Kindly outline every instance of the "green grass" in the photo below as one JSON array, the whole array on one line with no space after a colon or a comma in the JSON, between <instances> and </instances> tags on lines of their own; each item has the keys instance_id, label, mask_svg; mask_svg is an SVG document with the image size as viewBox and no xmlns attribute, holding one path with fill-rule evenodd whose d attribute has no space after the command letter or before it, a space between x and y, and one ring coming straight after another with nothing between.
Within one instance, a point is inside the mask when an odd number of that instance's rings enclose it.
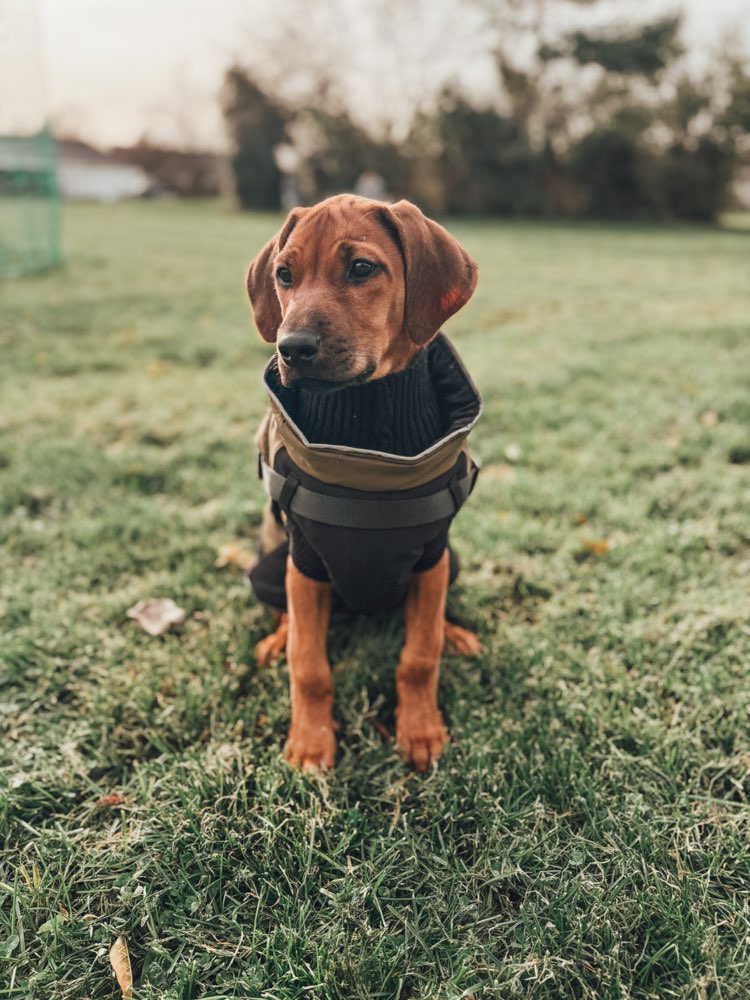
<instances>
[{"instance_id":1,"label":"green grass","mask_svg":"<svg viewBox=\"0 0 750 1000\"><path fill-rule=\"evenodd\" d=\"M280 220L233 214L227 206L141 205L69 208L66 213L68 264L62 271L1 285L0 512L1 746L0 853L0 998L115 998L106 951L119 933L128 938L139 998L561 998L744 998L750 995L750 810L748 806L750 651L750 238L746 232L675 228L457 223L450 227L480 261L483 277L473 302L447 327L486 398L486 413L472 440L486 468L453 531L465 568L453 602L461 620L479 630L487 651L478 661L445 656L439 696L454 739L436 771L411 776L380 731L393 726L394 680L402 629L398 615L335 624L329 644L336 674L340 746L337 770L325 779L293 774L280 758L288 716L287 666L256 670L251 652L272 621L233 572L213 567L218 546L237 539L250 549L264 499L254 473L252 432L265 406L258 377L268 351L252 330L242 288L243 268ZM126 608L145 596L172 596L189 614L182 631L154 640L126 618ZM504 455L511 443L523 451L514 465Z\"/></svg>"}]
</instances>

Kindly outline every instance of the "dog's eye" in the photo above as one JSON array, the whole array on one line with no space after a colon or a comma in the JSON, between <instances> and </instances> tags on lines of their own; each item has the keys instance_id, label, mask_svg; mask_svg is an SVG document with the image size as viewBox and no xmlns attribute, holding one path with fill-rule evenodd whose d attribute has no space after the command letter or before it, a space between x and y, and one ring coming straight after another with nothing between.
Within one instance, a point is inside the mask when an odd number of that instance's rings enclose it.
<instances>
[{"instance_id":1,"label":"dog's eye","mask_svg":"<svg viewBox=\"0 0 750 1000\"><path fill-rule=\"evenodd\" d=\"M358 259L353 261L350 267L348 277L355 280L367 278L375 272L377 265L365 259Z\"/></svg>"},{"instance_id":2,"label":"dog's eye","mask_svg":"<svg viewBox=\"0 0 750 1000\"><path fill-rule=\"evenodd\" d=\"M281 285L288 287L292 285L292 275L290 270L286 267L279 267L276 271L276 278Z\"/></svg>"}]
</instances>

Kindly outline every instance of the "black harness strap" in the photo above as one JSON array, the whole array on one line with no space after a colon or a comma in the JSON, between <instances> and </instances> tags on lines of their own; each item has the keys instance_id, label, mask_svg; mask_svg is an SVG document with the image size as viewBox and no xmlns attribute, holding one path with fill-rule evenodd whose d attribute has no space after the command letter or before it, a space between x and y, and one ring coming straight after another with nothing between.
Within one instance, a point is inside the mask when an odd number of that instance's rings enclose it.
<instances>
[{"instance_id":1,"label":"black harness strap","mask_svg":"<svg viewBox=\"0 0 750 1000\"><path fill-rule=\"evenodd\" d=\"M468 474L434 493L421 497L406 499L382 498L368 500L322 494L302 486L295 476L282 476L261 460L262 479L266 492L287 513L322 523L344 528L377 529L407 528L430 523L452 517L460 508L473 490L479 467L472 462Z\"/></svg>"}]
</instances>

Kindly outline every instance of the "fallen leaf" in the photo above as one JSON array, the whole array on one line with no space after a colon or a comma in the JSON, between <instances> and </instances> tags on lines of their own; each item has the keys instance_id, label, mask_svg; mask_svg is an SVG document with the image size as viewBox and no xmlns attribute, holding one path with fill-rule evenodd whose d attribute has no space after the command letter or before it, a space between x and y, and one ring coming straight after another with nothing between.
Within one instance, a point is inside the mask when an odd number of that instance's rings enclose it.
<instances>
[{"instance_id":1,"label":"fallen leaf","mask_svg":"<svg viewBox=\"0 0 750 1000\"><path fill-rule=\"evenodd\" d=\"M516 462L520 460L523 453L521 447L516 443L511 443L506 446L504 453L509 462Z\"/></svg>"},{"instance_id":2,"label":"fallen leaf","mask_svg":"<svg viewBox=\"0 0 750 1000\"><path fill-rule=\"evenodd\" d=\"M255 559L254 554L243 549L238 543L229 543L220 547L218 553L215 563L216 568L222 568L230 565L239 567L240 569L245 570L251 566Z\"/></svg>"},{"instance_id":3,"label":"fallen leaf","mask_svg":"<svg viewBox=\"0 0 750 1000\"><path fill-rule=\"evenodd\" d=\"M126 938L121 934L110 948L109 957L110 963L113 969L124 1000L129 1000L132 994L133 980L129 953Z\"/></svg>"},{"instance_id":4,"label":"fallen leaf","mask_svg":"<svg viewBox=\"0 0 750 1000\"><path fill-rule=\"evenodd\" d=\"M595 540L591 539L586 539L582 541L582 546L584 550L594 555L599 556L606 554L610 550L610 545L608 541L603 539L599 539Z\"/></svg>"},{"instance_id":5,"label":"fallen leaf","mask_svg":"<svg viewBox=\"0 0 750 1000\"><path fill-rule=\"evenodd\" d=\"M579 514L576 519L575 523L579 526L586 524L588 520L587 516L583 514Z\"/></svg>"},{"instance_id":6,"label":"fallen leaf","mask_svg":"<svg viewBox=\"0 0 750 1000\"><path fill-rule=\"evenodd\" d=\"M118 793L116 792L102 797L97 801L97 805L101 807L111 807L123 804L126 799Z\"/></svg>"},{"instance_id":7,"label":"fallen leaf","mask_svg":"<svg viewBox=\"0 0 750 1000\"><path fill-rule=\"evenodd\" d=\"M182 624L185 620L185 612L170 599L164 598L141 600L127 611L127 616L137 621L145 631L154 636L164 634L174 625Z\"/></svg>"}]
</instances>

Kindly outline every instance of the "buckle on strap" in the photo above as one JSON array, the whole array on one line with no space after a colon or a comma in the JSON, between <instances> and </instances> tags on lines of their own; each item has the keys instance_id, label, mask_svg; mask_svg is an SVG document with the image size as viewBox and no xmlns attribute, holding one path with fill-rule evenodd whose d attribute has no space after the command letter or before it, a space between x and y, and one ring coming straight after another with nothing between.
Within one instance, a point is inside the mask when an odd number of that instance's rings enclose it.
<instances>
[{"instance_id":1,"label":"buckle on strap","mask_svg":"<svg viewBox=\"0 0 750 1000\"><path fill-rule=\"evenodd\" d=\"M462 488L463 480L455 478L448 483L447 487L453 499L455 512L458 512L465 500L467 495Z\"/></svg>"},{"instance_id":2,"label":"buckle on strap","mask_svg":"<svg viewBox=\"0 0 750 1000\"><path fill-rule=\"evenodd\" d=\"M284 480L277 501L281 510L288 515L290 511L292 500L296 491L300 485L300 480L294 475L290 473Z\"/></svg>"},{"instance_id":3,"label":"buckle on strap","mask_svg":"<svg viewBox=\"0 0 750 1000\"><path fill-rule=\"evenodd\" d=\"M451 496L455 506L454 513L458 512L473 490L479 471L479 467L473 460L466 475L453 478L447 485L447 489Z\"/></svg>"}]
</instances>

